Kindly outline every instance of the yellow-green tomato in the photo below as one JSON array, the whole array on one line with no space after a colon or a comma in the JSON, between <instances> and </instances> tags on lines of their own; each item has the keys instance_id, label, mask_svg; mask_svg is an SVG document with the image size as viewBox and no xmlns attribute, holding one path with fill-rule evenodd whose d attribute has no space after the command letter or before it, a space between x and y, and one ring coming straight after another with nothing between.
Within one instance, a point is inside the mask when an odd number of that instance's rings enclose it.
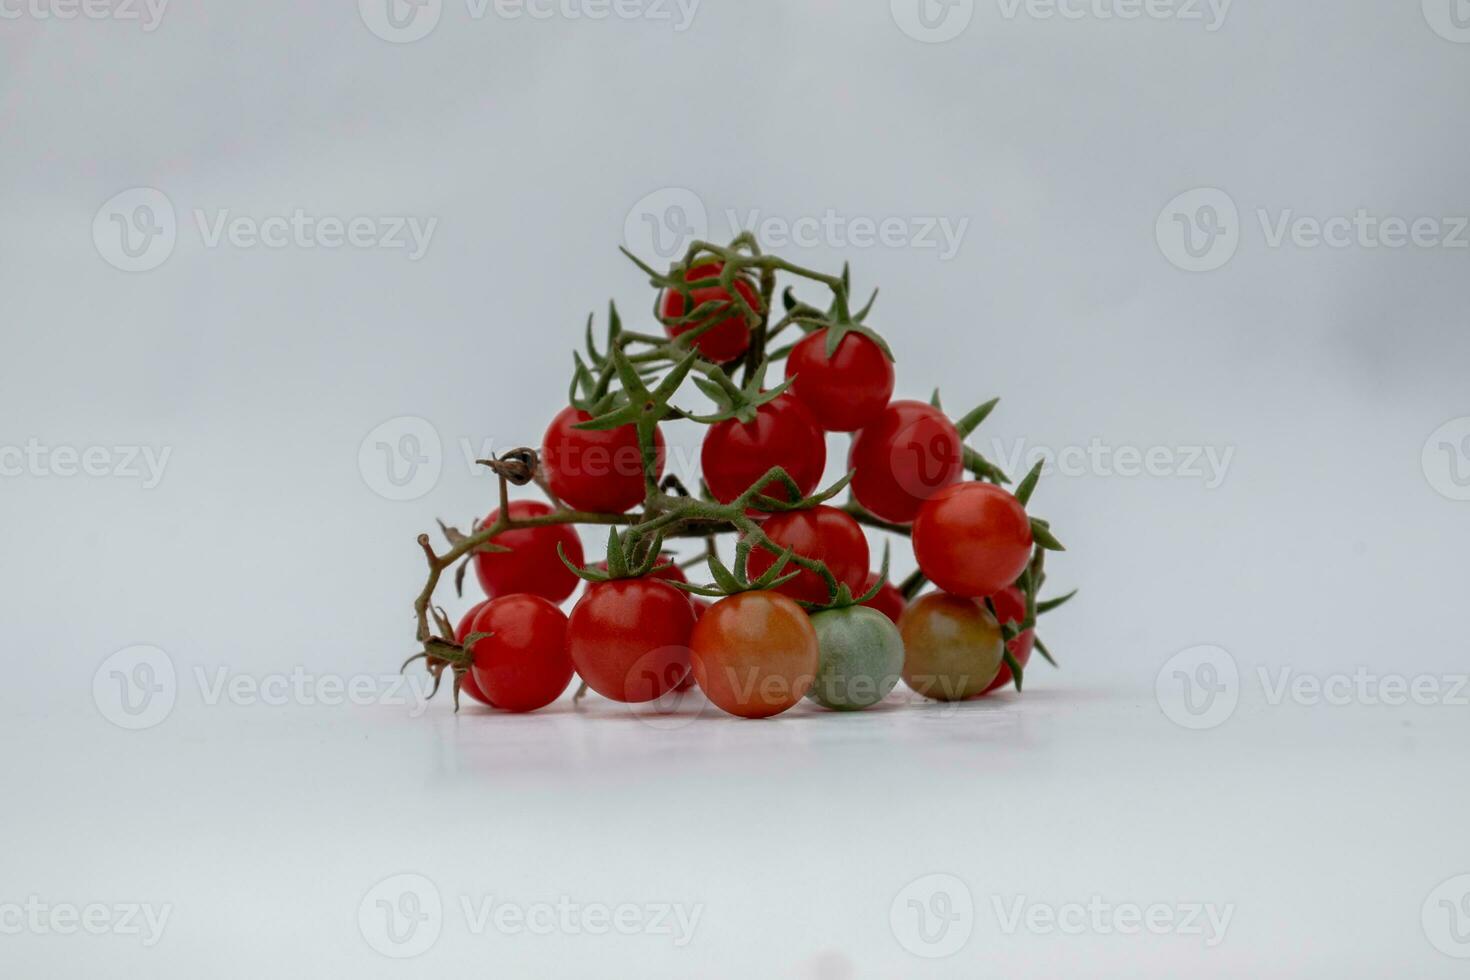
<instances>
[{"instance_id":1,"label":"yellow-green tomato","mask_svg":"<svg viewBox=\"0 0 1470 980\"><path fill-rule=\"evenodd\" d=\"M854 606L814 613L810 618L818 636L819 664L814 683L806 696L823 706L835 710L858 710L870 707L883 699L896 685L904 664L904 645L898 629L886 615L870 607Z\"/></svg>"},{"instance_id":2,"label":"yellow-green tomato","mask_svg":"<svg viewBox=\"0 0 1470 980\"><path fill-rule=\"evenodd\" d=\"M1000 626L982 601L936 591L924 596L909 605L901 618L900 629L906 653L903 676L906 685L922 696L943 701L956 701L980 695L995 677L1004 661L1004 639Z\"/></svg>"}]
</instances>

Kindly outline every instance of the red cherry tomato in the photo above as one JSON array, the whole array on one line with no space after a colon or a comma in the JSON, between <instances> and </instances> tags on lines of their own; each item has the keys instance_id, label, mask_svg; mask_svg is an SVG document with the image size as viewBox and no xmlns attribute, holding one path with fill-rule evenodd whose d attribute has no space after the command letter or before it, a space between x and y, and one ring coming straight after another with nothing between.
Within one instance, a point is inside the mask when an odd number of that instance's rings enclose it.
<instances>
[{"instance_id":1,"label":"red cherry tomato","mask_svg":"<svg viewBox=\"0 0 1470 980\"><path fill-rule=\"evenodd\" d=\"M665 322L665 330L670 337L675 337L718 318L717 323L699 336L694 345L705 358L718 363L726 363L743 355L749 344L751 331L744 309L728 290L719 286L708 286L692 290L693 309L712 301L728 301L732 303L729 313L718 313L694 323L672 324ZM661 317L666 321L680 318L686 311L684 296L670 289L662 296ZM761 310L760 296L754 284L744 276L734 279L733 287L755 311ZM720 276L724 263L712 262L698 265L684 273L684 282L690 282Z\"/></svg>"},{"instance_id":2,"label":"red cherry tomato","mask_svg":"<svg viewBox=\"0 0 1470 980\"><path fill-rule=\"evenodd\" d=\"M855 471L851 486L854 497L866 509L889 522L906 523L914 520L922 503L942 489L959 481L964 473L962 440L955 426L941 411L919 401L896 401L888 405L873 423L862 429L854 439L849 456L849 469Z\"/></svg>"},{"instance_id":3,"label":"red cherry tomato","mask_svg":"<svg viewBox=\"0 0 1470 980\"><path fill-rule=\"evenodd\" d=\"M638 442L636 427L630 424L606 431L583 430L574 427L593 418L590 413L568 406L555 416L543 438L541 459L552 492L571 508L598 513L622 513L644 500L645 494L641 449ZM662 434L655 428L654 440L658 455L655 479L662 476L665 460L665 448Z\"/></svg>"},{"instance_id":4,"label":"red cherry tomato","mask_svg":"<svg viewBox=\"0 0 1470 980\"><path fill-rule=\"evenodd\" d=\"M691 638L693 672L698 686L714 704L730 714L750 718L768 717L782 712L799 703L813 683L819 663L818 635L805 612L786 596L763 590L732 595L715 603L700 619Z\"/></svg>"},{"instance_id":5,"label":"red cherry tomato","mask_svg":"<svg viewBox=\"0 0 1470 980\"><path fill-rule=\"evenodd\" d=\"M810 412L819 425L827 431L849 432L859 430L877 419L887 405L894 389L894 366L878 344L862 334L849 333L841 341L830 360L826 354L827 331L822 328L795 345L786 362L785 377L795 380L789 390Z\"/></svg>"},{"instance_id":6,"label":"red cherry tomato","mask_svg":"<svg viewBox=\"0 0 1470 980\"><path fill-rule=\"evenodd\" d=\"M774 514L761 525L764 532L780 548L789 548L797 555L825 562L839 584L846 583L855 595L859 595L869 570L869 545L860 525L844 511L824 505L804 510ZM776 591L796 599L821 604L829 601L829 590L823 578L813 571L801 569L797 577L779 586ZM777 556L764 548L752 549L748 563L748 574L756 579L775 563ZM793 564L788 570L797 570Z\"/></svg>"},{"instance_id":7,"label":"red cherry tomato","mask_svg":"<svg viewBox=\"0 0 1470 980\"><path fill-rule=\"evenodd\" d=\"M990 483L968 482L941 490L924 504L912 528L914 552L920 568L935 585L952 594L978 598L992 595L1012 584L1025 569L1032 555L1033 538L1030 522L1022 505L1009 491Z\"/></svg>"},{"instance_id":8,"label":"red cherry tomato","mask_svg":"<svg viewBox=\"0 0 1470 980\"><path fill-rule=\"evenodd\" d=\"M533 711L555 701L567 687L573 675L572 662L565 649L567 618L555 605L537 595L511 594L487 602L474 617L470 632L492 634L474 643L471 674L478 689L493 706L513 712Z\"/></svg>"},{"instance_id":9,"label":"red cherry tomato","mask_svg":"<svg viewBox=\"0 0 1470 980\"><path fill-rule=\"evenodd\" d=\"M656 578L648 577L593 583L571 611L565 645L577 672L592 690L612 700L628 703L649 702L676 688L689 672L690 635L695 623L694 610L684 594Z\"/></svg>"},{"instance_id":10,"label":"red cherry tomato","mask_svg":"<svg viewBox=\"0 0 1470 980\"><path fill-rule=\"evenodd\" d=\"M996 609L997 619L1001 624L1012 623L1019 625L1025 618L1025 600L1020 588L1009 586L990 597ZM1007 649L1024 671L1028 664L1034 645L1035 629L1027 629L1008 642ZM1009 664L1002 662L996 677L982 693L987 694L1012 683L1012 674Z\"/></svg>"},{"instance_id":11,"label":"red cherry tomato","mask_svg":"<svg viewBox=\"0 0 1470 980\"><path fill-rule=\"evenodd\" d=\"M456 629L456 641L462 645L468 635L473 632L472 625L475 617L491 600L483 600L475 605L464 614ZM490 700L486 697L474 680L473 670L468 670L461 676L460 685L460 691L475 700L489 706L494 706Z\"/></svg>"},{"instance_id":12,"label":"red cherry tomato","mask_svg":"<svg viewBox=\"0 0 1470 980\"><path fill-rule=\"evenodd\" d=\"M576 531L569 525L548 525L503 531L491 539L492 543L512 549L508 552L475 552L474 563L477 577L487 596L493 598L516 593L530 593L556 603L566 599L575 589L579 578L558 558L557 545L561 544L568 560L580 566L583 562L582 546ZM510 504L511 519L528 519L552 513L552 507L537 501L515 501ZM486 524L493 523L499 516L498 508L487 517Z\"/></svg>"},{"instance_id":13,"label":"red cherry tomato","mask_svg":"<svg viewBox=\"0 0 1470 980\"><path fill-rule=\"evenodd\" d=\"M906 604L900 590L888 581L884 581L878 593L870 600L862 604L881 612L896 624L900 620ZM873 572L868 575L860 593L855 591L855 595L865 594L872 589L878 580L878 572Z\"/></svg>"},{"instance_id":14,"label":"red cherry tomato","mask_svg":"<svg viewBox=\"0 0 1470 980\"><path fill-rule=\"evenodd\" d=\"M807 497L819 484L826 462L825 437L803 406L788 395L783 395L758 408L755 420L747 425L731 418L709 427L702 444L701 461L705 482L717 500L727 504L743 493L772 467L782 466ZM763 490L775 499L790 500L790 494L778 483L771 483Z\"/></svg>"}]
</instances>

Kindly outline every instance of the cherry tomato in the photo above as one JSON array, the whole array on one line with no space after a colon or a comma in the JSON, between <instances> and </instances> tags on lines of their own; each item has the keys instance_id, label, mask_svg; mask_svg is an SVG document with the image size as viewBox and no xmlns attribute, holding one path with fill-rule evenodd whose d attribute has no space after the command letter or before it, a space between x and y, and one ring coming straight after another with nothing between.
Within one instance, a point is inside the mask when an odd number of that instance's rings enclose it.
<instances>
[{"instance_id":1,"label":"cherry tomato","mask_svg":"<svg viewBox=\"0 0 1470 980\"><path fill-rule=\"evenodd\" d=\"M676 688L689 672L690 635L696 621L693 609L686 595L654 577L594 582L572 610L566 634L566 647L577 672L592 690L612 700L628 703L649 702Z\"/></svg>"},{"instance_id":2,"label":"cherry tomato","mask_svg":"<svg viewBox=\"0 0 1470 980\"><path fill-rule=\"evenodd\" d=\"M889 582L885 581L877 594L862 605L879 610L896 624L900 621L906 602L898 588ZM878 572L871 572L859 593L855 591L855 595L865 594L872 589L878 580Z\"/></svg>"},{"instance_id":3,"label":"cherry tomato","mask_svg":"<svg viewBox=\"0 0 1470 980\"><path fill-rule=\"evenodd\" d=\"M882 700L896 685L905 661L904 645L898 628L881 612L863 605L819 612L810 617L818 638L820 660L814 683L807 697L832 710L858 710L872 706Z\"/></svg>"},{"instance_id":4,"label":"cherry tomato","mask_svg":"<svg viewBox=\"0 0 1470 980\"><path fill-rule=\"evenodd\" d=\"M745 311L728 290L719 286L707 286L692 290L693 309L711 301L731 301L729 313L716 313L695 323L671 324L665 321L665 330L670 337L676 337L719 317L718 322L699 336L693 344L705 358L718 363L726 363L743 355L749 345L751 330ZM661 317L666 321L679 318L686 313L684 296L670 289L663 295ZM756 286L745 276L734 279L733 286L753 310L760 311L761 303ZM712 262L696 265L685 273L684 282L690 282L720 276L724 263Z\"/></svg>"},{"instance_id":5,"label":"cherry tomato","mask_svg":"<svg viewBox=\"0 0 1470 980\"><path fill-rule=\"evenodd\" d=\"M816 489L826 465L826 438L803 406L787 393L758 408L755 420L748 424L731 419L715 423L707 431L701 448L701 461L705 482L716 499L727 504L751 487L760 477L775 466L782 466L806 496ZM762 489L775 499L790 500L789 491L774 481Z\"/></svg>"},{"instance_id":6,"label":"cherry tomato","mask_svg":"<svg viewBox=\"0 0 1470 980\"><path fill-rule=\"evenodd\" d=\"M565 691L573 675L573 664L565 649L567 618L555 605L541 597L527 594L510 594L487 602L474 617L470 632L492 634L474 643L471 674L478 689L493 706L513 712L533 711L554 701Z\"/></svg>"},{"instance_id":7,"label":"cherry tomato","mask_svg":"<svg viewBox=\"0 0 1470 980\"><path fill-rule=\"evenodd\" d=\"M473 632L472 626L475 617L491 600L483 600L475 605L464 614L457 627L455 637L457 642L462 645L468 635ZM479 688L478 684L474 681L473 670L468 670L460 678L460 691L475 700L489 706L494 706Z\"/></svg>"},{"instance_id":8,"label":"cherry tomato","mask_svg":"<svg viewBox=\"0 0 1470 980\"><path fill-rule=\"evenodd\" d=\"M541 458L552 492L571 508L598 513L622 513L645 499L645 485L636 427L630 424L606 431L583 430L574 427L593 418L588 412L568 406L554 417L543 438ZM655 428L654 441L657 452L656 480L663 474L666 453L662 434Z\"/></svg>"},{"instance_id":9,"label":"cherry tomato","mask_svg":"<svg viewBox=\"0 0 1470 980\"><path fill-rule=\"evenodd\" d=\"M877 419L887 405L894 389L894 367L877 343L862 334L850 333L843 337L830 360L826 354L827 330L813 332L793 348L786 362L785 377L794 380L790 391L810 412L821 428L829 431L848 432L859 430Z\"/></svg>"},{"instance_id":10,"label":"cherry tomato","mask_svg":"<svg viewBox=\"0 0 1470 980\"><path fill-rule=\"evenodd\" d=\"M796 705L810 688L820 661L817 635L807 614L788 597L770 591L753 591L726 597L707 610L696 625L691 639L693 672L697 683L711 702L730 714L750 718L771 717Z\"/></svg>"},{"instance_id":11,"label":"cherry tomato","mask_svg":"<svg viewBox=\"0 0 1470 980\"><path fill-rule=\"evenodd\" d=\"M583 562L582 546L576 531L569 525L547 525L503 531L490 540L495 544L510 548L511 552L475 552L474 563L477 577L487 596L493 598L515 593L530 593L556 603L565 599L574 591L579 580L558 558L557 545L561 544L568 560L580 566ZM515 501L510 504L511 519L523 520L552 514L552 507L537 501ZM485 524L493 523L499 516L498 508L487 517Z\"/></svg>"},{"instance_id":12,"label":"cherry tomato","mask_svg":"<svg viewBox=\"0 0 1470 980\"><path fill-rule=\"evenodd\" d=\"M981 602L974 599L935 591L910 603L899 626L906 652L903 676L906 685L924 697L945 701L955 701L978 696L987 689L1003 663L1004 643L1000 626Z\"/></svg>"},{"instance_id":13,"label":"cherry tomato","mask_svg":"<svg viewBox=\"0 0 1470 980\"><path fill-rule=\"evenodd\" d=\"M1003 625L1010 623L1018 625L1025 620L1025 600L1020 588L1009 586L990 597L995 607L998 621ZM1034 647L1035 629L1027 629L1006 643L1007 649L1024 671L1027 666ZM983 693L987 694L1012 683L1012 673L1009 665L1003 661L995 678Z\"/></svg>"},{"instance_id":14,"label":"cherry tomato","mask_svg":"<svg viewBox=\"0 0 1470 980\"><path fill-rule=\"evenodd\" d=\"M923 505L912 529L913 546L920 569L936 586L949 592L970 597L987 597L1011 585L1025 569L1032 554L1033 536L1027 513L1012 493L992 483L968 482L941 490Z\"/></svg>"},{"instance_id":15,"label":"cherry tomato","mask_svg":"<svg viewBox=\"0 0 1470 980\"><path fill-rule=\"evenodd\" d=\"M954 424L938 409L919 401L896 401L888 405L873 423L862 429L854 439L849 456L849 469L855 471L851 486L854 497L866 509L889 522L906 523L915 519L921 505L938 491L959 481L964 473L962 440Z\"/></svg>"},{"instance_id":16,"label":"cherry tomato","mask_svg":"<svg viewBox=\"0 0 1470 980\"><path fill-rule=\"evenodd\" d=\"M860 525L847 512L828 506L820 505L809 509L773 514L761 525L765 533L778 548L790 548L794 554L824 562L839 584L846 584L858 596L869 570L869 545ZM779 586L776 590L795 599L821 604L830 601L829 590L823 578L812 570L800 569L797 577ZM756 579L775 563L777 556L763 547L752 549L748 563L748 574Z\"/></svg>"}]
</instances>

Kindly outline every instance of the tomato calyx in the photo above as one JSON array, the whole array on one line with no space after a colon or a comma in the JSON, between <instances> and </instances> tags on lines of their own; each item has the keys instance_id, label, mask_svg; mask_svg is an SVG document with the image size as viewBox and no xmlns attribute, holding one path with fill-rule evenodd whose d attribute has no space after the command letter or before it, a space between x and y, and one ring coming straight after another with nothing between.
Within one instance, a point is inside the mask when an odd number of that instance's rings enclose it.
<instances>
[{"instance_id":1,"label":"tomato calyx","mask_svg":"<svg viewBox=\"0 0 1470 980\"><path fill-rule=\"evenodd\" d=\"M844 582L837 582L835 590L827 604L815 605L798 600L798 604L811 613L849 608L856 606L865 606L877 597L888 582L890 563L890 545L885 541L883 556L880 568L873 577L872 585L859 595L854 595L854 591Z\"/></svg>"},{"instance_id":2,"label":"tomato calyx","mask_svg":"<svg viewBox=\"0 0 1470 980\"><path fill-rule=\"evenodd\" d=\"M775 400L785 393L792 383L788 380L770 389L765 389L765 379L769 366L769 360L763 360L754 369L743 386L737 385L721 367L713 367L704 372L708 377L695 377L694 384L716 405L716 412L708 415L686 415L690 420L708 425L732 419L748 425L754 422L760 407Z\"/></svg>"},{"instance_id":3,"label":"tomato calyx","mask_svg":"<svg viewBox=\"0 0 1470 980\"><path fill-rule=\"evenodd\" d=\"M618 530L614 528L609 531L604 569L593 565L579 566L570 560L559 546L558 554L564 565L582 580L589 583L598 583L626 579L636 579L650 576L661 562L668 561L662 552L663 536L657 534L649 541L638 541L636 554L630 555ZM672 585L678 584L671 580L662 580Z\"/></svg>"},{"instance_id":4,"label":"tomato calyx","mask_svg":"<svg viewBox=\"0 0 1470 980\"><path fill-rule=\"evenodd\" d=\"M737 557L733 567L727 566L714 554L708 555L707 564L715 583L706 587L689 583L673 582L669 584L687 593L708 598L723 598L741 593L771 591L800 575L799 571L784 572L786 567L795 557L790 549L783 549L779 551L775 562L763 573L753 580L748 577L748 557L750 548L737 545Z\"/></svg>"},{"instance_id":5,"label":"tomato calyx","mask_svg":"<svg viewBox=\"0 0 1470 980\"><path fill-rule=\"evenodd\" d=\"M765 319L764 303L751 303L746 293L756 294L748 272L758 264L753 256L736 248L718 249L709 247L692 249L682 262L674 263L667 272L658 272L624 248L620 250L650 277L650 283L659 289L661 297L676 293L681 299L681 313L669 316L656 310L658 318L666 328L679 328L669 342L679 349L693 350L701 337L718 328L732 315L741 317L749 328L756 329ZM696 291L718 290L718 297L696 302Z\"/></svg>"}]
</instances>

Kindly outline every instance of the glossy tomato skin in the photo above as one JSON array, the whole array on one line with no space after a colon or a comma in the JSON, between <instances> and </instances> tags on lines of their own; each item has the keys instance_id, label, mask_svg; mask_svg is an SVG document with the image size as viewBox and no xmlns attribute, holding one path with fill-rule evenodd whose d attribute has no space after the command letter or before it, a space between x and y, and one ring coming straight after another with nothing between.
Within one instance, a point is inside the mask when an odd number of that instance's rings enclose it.
<instances>
[{"instance_id":1,"label":"glossy tomato skin","mask_svg":"<svg viewBox=\"0 0 1470 980\"><path fill-rule=\"evenodd\" d=\"M817 488L826 464L826 445L824 435L803 406L787 393L758 408L755 420L748 424L732 419L716 423L707 430L701 449L701 463L705 482L716 499L724 504L734 500L774 466L782 466L807 497ZM764 489L775 499L790 500L789 492L777 482Z\"/></svg>"},{"instance_id":2,"label":"glossy tomato skin","mask_svg":"<svg viewBox=\"0 0 1470 980\"><path fill-rule=\"evenodd\" d=\"M990 597L995 607L998 621L1003 625L1009 623L1019 624L1025 620L1025 602L1023 593L1016 586L1010 586ZM1027 629L1006 643L1006 647L1024 671L1028 665L1034 647L1035 629ZM983 693L987 694L1012 683L1012 672L1009 665L1003 661L995 678Z\"/></svg>"},{"instance_id":3,"label":"glossy tomato skin","mask_svg":"<svg viewBox=\"0 0 1470 980\"><path fill-rule=\"evenodd\" d=\"M891 583L885 580L877 594L862 605L879 610L896 625L900 620L907 603L898 588ZM878 581L878 572L870 572L860 592L854 593L861 596L871 590Z\"/></svg>"},{"instance_id":4,"label":"glossy tomato skin","mask_svg":"<svg viewBox=\"0 0 1470 980\"><path fill-rule=\"evenodd\" d=\"M646 491L636 427L630 424L606 431L576 429L577 424L592 420L590 413L568 406L554 417L543 438L541 460L552 492L571 508L598 513L622 513L644 500ZM654 441L657 452L656 479L662 476L666 453L663 435L655 428Z\"/></svg>"},{"instance_id":5,"label":"glossy tomato skin","mask_svg":"<svg viewBox=\"0 0 1470 980\"><path fill-rule=\"evenodd\" d=\"M695 613L685 594L657 578L647 577L593 583L572 610L567 630L566 647L577 672L592 690L611 700L627 703L649 702L678 687L690 671L690 637L695 624Z\"/></svg>"},{"instance_id":6,"label":"glossy tomato skin","mask_svg":"<svg viewBox=\"0 0 1470 980\"><path fill-rule=\"evenodd\" d=\"M941 701L957 701L979 696L988 688L1003 663L1004 639L998 623L979 600L940 592L923 595L908 606L900 623L905 652L903 679L906 685L922 696Z\"/></svg>"},{"instance_id":7,"label":"glossy tomato skin","mask_svg":"<svg viewBox=\"0 0 1470 980\"><path fill-rule=\"evenodd\" d=\"M474 558L476 575L487 596L492 599L515 593L529 593L559 604L576 589L578 577L566 567L558 556L557 545L561 544L568 560L579 566L584 562L582 546L576 531L569 524L506 530L491 539L492 543L513 549L509 552L476 552ZM538 501L515 501L510 504L511 517L516 520L539 517L552 513L552 507ZM493 523L499 516L498 508L487 517L485 524Z\"/></svg>"},{"instance_id":8,"label":"glossy tomato skin","mask_svg":"<svg viewBox=\"0 0 1470 980\"><path fill-rule=\"evenodd\" d=\"M832 710L861 710L877 704L896 686L905 660L903 643L898 627L883 613L863 605L814 613L810 618L818 636L820 663L814 682L807 697Z\"/></svg>"},{"instance_id":9,"label":"glossy tomato skin","mask_svg":"<svg viewBox=\"0 0 1470 980\"><path fill-rule=\"evenodd\" d=\"M968 482L943 489L923 504L912 530L914 550L920 569L938 587L954 594L982 598L997 593L1015 582L1031 559L1033 536L1028 516L1017 498L1005 489L990 483Z\"/></svg>"},{"instance_id":10,"label":"glossy tomato skin","mask_svg":"<svg viewBox=\"0 0 1470 980\"><path fill-rule=\"evenodd\" d=\"M784 712L799 702L810 688L819 665L818 637L806 613L788 597L770 591L753 591L726 597L706 610L691 635L692 665L696 683L712 703L728 713L747 718L764 718Z\"/></svg>"},{"instance_id":11,"label":"glossy tomato skin","mask_svg":"<svg viewBox=\"0 0 1470 980\"><path fill-rule=\"evenodd\" d=\"M521 593L504 596L487 602L474 617L470 632L493 634L476 642L472 650L473 664L470 672L476 686L494 707L513 712L534 711L554 701L565 691L573 676L573 666L565 648L567 618L554 604L538 596Z\"/></svg>"},{"instance_id":12,"label":"glossy tomato skin","mask_svg":"<svg viewBox=\"0 0 1470 980\"><path fill-rule=\"evenodd\" d=\"M706 359L720 363L730 362L744 354L749 345L751 332L744 310L736 301L727 314L713 314L719 321L695 340L695 346ZM686 310L684 297L675 290L665 291L661 304L661 316L666 321L683 316ZM734 301L732 294L720 286L700 287L692 291L693 309L710 301ZM755 285L744 276L734 279L733 287L755 311L761 309L760 297ZM717 277L723 269L723 263L713 262L696 265L685 274L684 282ZM695 323L671 325L665 321L666 333L672 338L708 323L708 318Z\"/></svg>"},{"instance_id":13,"label":"glossy tomato skin","mask_svg":"<svg viewBox=\"0 0 1470 980\"><path fill-rule=\"evenodd\" d=\"M823 329L811 334L797 344L788 357L784 376L793 381L790 391L807 408L822 429L838 432L857 431L876 420L890 400L894 387L894 366L876 342L858 333L848 333L841 341L830 360L826 355L827 331Z\"/></svg>"},{"instance_id":14,"label":"glossy tomato skin","mask_svg":"<svg viewBox=\"0 0 1470 980\"><path fill-rule=\"evenodd\" d=\"M474 619L479 612L493 600L483 600L469 609L461 619L456 629L456 641L463 645L467 636L473 632L472 627ZM483 693L474 679L473 669L467 671L460 677L460 691L480 703L493 707L493 703Z\"/></svg>"},{"instance_id":15,"label":"glossy tomato skin","mask_svg":"<svg viewBox=\"0 0 1470 980\"><path fill-rule=\"evenodd\" d=\"M849 455L849 469L855 471L850 489L860 505L879 517L898 524L913 521L923 503L939 491L958 482L964 473L962 440L956 427L941 411L923 402L903 400L890 403L871 424L862 429L855 437Z\"/></svg>"},{"instance_id":16,"label":"glossy tomato skin","mask_svg":"<svg viewBox=\"0 0 1470 980\"><path fill-rule=\"evenodd\" d=\"M790 548L794 554L825 562L839 584L847 584L853 595L860 595L869 570L869 545L860 525L847 512L828 506L820 505L809 509L773 514L763 523L762 530L780 549ZM776 591L795 599L820 604L831 601L825 580L815 572L790 565L787 571L798 571L797 577L777 587ZM748 574L756 579L775 563L777 556L764 548L754 548L748 560Z\"/></svg>"}]
</instances>

